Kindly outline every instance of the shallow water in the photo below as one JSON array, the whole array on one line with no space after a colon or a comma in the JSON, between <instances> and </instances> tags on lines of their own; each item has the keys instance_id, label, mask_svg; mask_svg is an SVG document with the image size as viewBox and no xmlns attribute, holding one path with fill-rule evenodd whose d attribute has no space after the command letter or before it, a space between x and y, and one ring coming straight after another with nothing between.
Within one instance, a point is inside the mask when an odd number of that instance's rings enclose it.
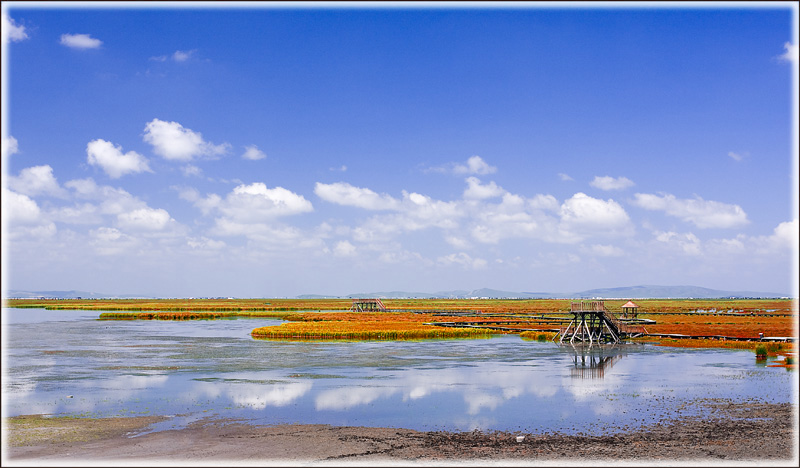
<instances>
[{"instance_id":1,"label":"shallow water","mask_svg":"<svg viewBox=\"0 0 800 468\"><path fill-rule=\"evenodd\" d=\"M279 342L252 339L249 333L255 327L281 323L271 319L202 320L196 321L97 321L100 311L49 311L41 309L3 309L3 415L36 414L102 416L162 415L173 416L152 430L170 429L207 416L242 418L259 424L312 423L435 430L492 430L579 433L611 432L689 414L696 400L724 398L736 401L794 402L796 373L757 364L752 351L669 348L637 344L585 349L545 342L524 341L512 334L488 339L388 342Z\"/></svg>"}]
</instances>

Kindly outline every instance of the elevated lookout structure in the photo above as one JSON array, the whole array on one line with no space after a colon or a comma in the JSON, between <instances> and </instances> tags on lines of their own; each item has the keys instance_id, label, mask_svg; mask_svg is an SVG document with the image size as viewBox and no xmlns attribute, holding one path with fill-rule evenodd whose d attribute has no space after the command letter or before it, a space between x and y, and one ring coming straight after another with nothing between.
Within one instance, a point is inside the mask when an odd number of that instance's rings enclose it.
<instances>
[{"instance_id":1,"label":"elevated lookout structure","mask_svg":"<svg viewBox=\"0 0 800 468\"><path fill-rule=\"evenodd\" d=\"M610 343L618 343L624 338L631 338L647 333L646 329L634 319L629 321L620 320L605 307L604 301L596 300L594 301L586 301L570 302L570 312L573 317L568 326L559 330L556 336L560 342L597 344Z\"/></svg>"},{"instance_id":2,"label":"elevated lookout structure","mask_svg":"<svg viewBox=\"0 0 800 468\"><path fill-rule=\"evenodd\" d=\"M353 299L350 311L355 312L386 312L387 310L383 303L380 299L376 298L377 299Z\"/></svg>"}]
</instances>

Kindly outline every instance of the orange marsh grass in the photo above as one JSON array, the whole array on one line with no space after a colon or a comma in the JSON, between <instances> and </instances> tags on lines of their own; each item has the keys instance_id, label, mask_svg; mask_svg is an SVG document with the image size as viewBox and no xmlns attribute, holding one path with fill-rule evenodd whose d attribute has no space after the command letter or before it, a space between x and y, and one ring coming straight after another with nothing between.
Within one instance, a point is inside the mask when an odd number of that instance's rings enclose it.
<instances>
[{"instance_id":1,"label":"orange marsh grass","mask_svg":"<svg viewBox=\"0 0 800 468\"><path fill-rule=\"evenodd\" d=\"M260 327L253 330L250 334L257 339L263 339L334 340L406 340L444 338L488 338L493 334L492 330L476 328L446 328L414 322L404 321L374 321L370 322L358 321L327 321L325 322L290 322L275 326Z\"/></svg>"}]
</instances>

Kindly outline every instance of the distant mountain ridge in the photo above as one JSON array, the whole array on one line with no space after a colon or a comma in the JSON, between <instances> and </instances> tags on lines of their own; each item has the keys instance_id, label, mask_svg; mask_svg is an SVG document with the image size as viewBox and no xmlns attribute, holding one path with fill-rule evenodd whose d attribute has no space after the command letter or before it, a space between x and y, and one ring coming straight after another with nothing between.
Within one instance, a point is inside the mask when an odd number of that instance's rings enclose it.
<instances>
[{"instance_id":1,"label":"distant mountain ridge","mask_svg":"<svg viewBox=\"0 0 800 468\"><path fill-rule=\"evenodd\" d=\"M349 299L370 298L393 299L430 299L434 298L449 299L493 298L518 299L572 298L579 299L626 299L669 298L678 299L687 298L702 299L725 298L791 298L791 294L748 291L725 291L693 286L638 285L638 286L593 289L579 292L554 293L548 292L515 292L484 288L470 291L464 290L441 291L432 293L396 291L361 293L357 293L341 296L313 294L299 295L296 299L321 299L328 298ZM9 290L4 293L5 298L104 299L154 299L158 296L106 294L83 291L33 291Z\"/></svg>"},{"instance_id":2,"label":"distant mountain ridge","mask_svg":"<svg viewBox=\"0 0 800 468\"><path fill-rule=\"evenodd\" d=\"M92 292L71 290L67 291L35 291L7 290L4 295L5 298L16 298L35 299L42 298L65 299L123 299L146 298L153 298L152 296L136 295L117 295L96 293Z\"/></svg>"},{"instance_id":3,"label":"distant mountain ridge","mask_svg":"<svg viewBox=\"0 0 800 468\"><path fill-rule=\"evenodd\" d=\"M485 288L469 291L464 290L444 291L430 293L393 291L389 292L357 293L344 296L302 295L296 298L353 298L409 299L414 298L427 299L431 298L454 299L489 298L520 299L566 298L587 299L593 298L604 299L634 299L659 298L670 299L691 298L700 299L723 298L789 298L790 294L748 291L730 291L718 290L694 286L677 286L640 285L624 287L595 289L576 292L555 293L547 292L513 292Z\"/></svg>"}]
</instances>

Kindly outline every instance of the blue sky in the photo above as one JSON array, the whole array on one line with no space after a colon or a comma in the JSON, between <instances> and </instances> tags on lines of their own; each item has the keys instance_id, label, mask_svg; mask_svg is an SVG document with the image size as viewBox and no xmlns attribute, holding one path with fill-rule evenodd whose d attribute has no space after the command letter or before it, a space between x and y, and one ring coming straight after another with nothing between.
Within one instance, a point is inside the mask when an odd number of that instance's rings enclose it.
<instances>
[{"instance_id":1,"label":"blue sky","mask_svg":"<svg viewBox=\"0 0 800 468\"><path fill-rule=\"evenodd\" d=\"M501 290L563 292L640 284L695 285L719 289L793 293L797 276L797 5L790 2L764 6L608 4L603 8L563 3L561 8L515 3L512 8L418 5L289 8L174 5L170 8L39 4L3 2L3 279L5 289L87 291L168 296L284 297L398 290L427 292L488 287Z\"/></svg>"}]
</instances>

